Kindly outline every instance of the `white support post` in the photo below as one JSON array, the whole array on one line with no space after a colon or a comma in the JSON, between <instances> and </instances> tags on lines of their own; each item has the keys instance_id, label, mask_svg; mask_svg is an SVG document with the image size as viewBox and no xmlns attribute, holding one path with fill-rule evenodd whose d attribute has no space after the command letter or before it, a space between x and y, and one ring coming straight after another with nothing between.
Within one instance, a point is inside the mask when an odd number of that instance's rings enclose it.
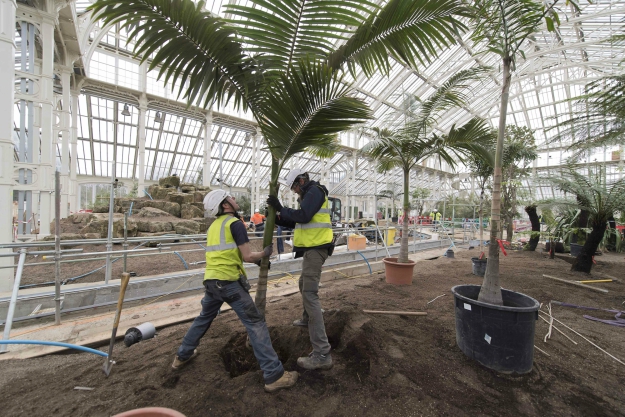
<instances>
[{"instance_id":1,"label":"white support post","mask_svg":"<svg viewBox=\"0 0 625 417\"><path fill-rule=\"evenodd\" d=\"M52 185L54 156L52 147L53 141L53 106L54 100L53 96L54 58L54 21L48 17L44 17L41 26L41 31L40 35L42 46L41 84L40 99L42 100L41 121L41 155L39 173L40 206L39 210L40 216L40 234L44 235L50 235L50 224L52 217L52 210L51 197Z\"/></svg>"},{"instance_id":2,"label":"white support post","mask_svg":"<svg viewBox=\"0 0 625 417\"><path fill-rule=\"evenodd\" d=\"M203 166L203 176L202 180L203 186L210 187L212 179L211 176L211 157L212 141L211 137L212 131L212 109L206 112L206 119L204 133L204 143Z\"/></svg>"},{"instance_id":3,"label":"white support post","mask_svg":"<svg viewBox=\"0 0 625 417\"><path fill-rule=\"evenodd\" d=\"M255 210L259 208L259 199L258 188L259 180L258 176L259 172L258 165L258 160L257 151L259 147L259 142L260 140L259 133L257 130L256 134L252 135L252 175L251 179L250 214L254 214Z\"/></svg>"},{"instance_id":4,"label":"white support post","mask_svg":"<svg viewBox=\"0 0 625 417\"><path fill-rule=\"evenodd\" d=\"M71 90L71 125L70 148L71 155L69 175L69 210L72 212L76 212L80 209L79 205L80 201L78 196L79 192L77 181L77 149L78 127L78 99L80 91L78 90Z\"/></svg>"},{"instance_id":5,"label":"white support post","mask_svg":"<svg viewBox=\"0 0 625 417\"><path fill-rule=\"evenodd\" d=\"M64 67L61 71L62 95L62 109L60 113L60 131L62 136L61 149L61 168L60 172L61 190L61 201L60 212L61 218L66 218L69 214L69 202L70 188L69 183L70 161L70 113L69 109L70 105L70 82L71 70ZM76 154L72 154L74 158Z\"/></svg>"},{"instance_id":6,"label":"white support post","mask_svg":"<svg viewBox=\"0 0 625 417\"><path fill-rule=\"evenodd\" d=\"M138 149L137 168L136 166L138 182L138 193L137 197L141 198L145 196L144 189L145 191L145 155L146 133L146 127L145 127L147 108L148 103L145 93L142 93L139 99L139 103L138 136L138 143L139 147Z\"/></svg>"},{"instance_id":7,"label":"white support post","mask_svg":"<svg viewBox=\"0 0 625 417\"><path fill-rule=\"evenodd\" d=\"M14 39L16 10L17 6L15 0L0 0L0 56L5 57L0 63L0 89L3 93L0 97L0 213L5 213L0 223L0 242L7 243L12 242L12 222L13 182L12 178L13 172L13 162L14 146L12 140L14 121L13 117L14 107L14 84L15 76L14 67L15 47ZM14 283L13 268L2 268L0 272L0 292L11 291ZM0 257L0 266L4 267L13 265L14 259L10 257ZM0 253L10 253L11 249L0 249Z\"/></svg>"}]
</instances>

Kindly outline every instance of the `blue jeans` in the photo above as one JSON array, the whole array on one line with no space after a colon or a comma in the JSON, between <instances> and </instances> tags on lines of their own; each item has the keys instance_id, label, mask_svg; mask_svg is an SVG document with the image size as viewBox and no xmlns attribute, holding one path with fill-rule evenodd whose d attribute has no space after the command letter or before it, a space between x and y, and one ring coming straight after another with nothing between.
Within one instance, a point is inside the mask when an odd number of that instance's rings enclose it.
<instances>
[{"instance_id":1,"label":"blue jeans","mask_svg":"<svg viewBox=\"0 0 625 417\"><path fill-rule=\"evenodd\" d=\"M251 297L245 290L238 281L225 281L207 280L203 282L206 289L205 295L201 301L202 310L199 316L195 318L191 326L184 337L177 354L181 360L187 360L193 353L194 349L198 346L201 339L210 327L220 308L224 302L228 303L236 313L246 329L256 358L259 363L266 384L270 384L281 378L284 373L284 368L273 348L268 330L264 319L258 311Z\"/></svg>"}]
</instances>

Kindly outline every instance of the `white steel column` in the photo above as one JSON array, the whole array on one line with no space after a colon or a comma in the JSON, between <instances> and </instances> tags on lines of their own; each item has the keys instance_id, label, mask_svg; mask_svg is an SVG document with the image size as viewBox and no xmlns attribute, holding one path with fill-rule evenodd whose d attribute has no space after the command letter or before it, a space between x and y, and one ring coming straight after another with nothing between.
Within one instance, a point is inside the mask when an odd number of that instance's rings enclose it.
<instances>
[{"instance_id":1,"label":"white steel column","mask_svg":"<svg viewBox=\"0 0 625 417\"><path fill-rule=\"evenodd\" d=\"M258 152L260 140L260 130L257 129L256 133L252 135L252 166L251 189L251 194L250 198L251 202L250 209L250 216L254 213L256 209L259 209L260 203L259 198L259 185L260 181L258 177L259 173L259 169Z\"/></svg>"},{"instance_id":2,"label":"white steel column","mask_svg":"<svg viewBox=\"0 0 625 417\"><path fill-rule=\"evenodd\" d=\"M137 168L136 166L138 181L138 198L144 197L145 183L145 153L146 131L146 127L145 127L147 107L148 102L145 93L140 94L139 102L138 135L138 149Z\"/></svg>"},{"instance_id":3,"label":"white steel column","mask_svg":"<svg viewBox=\"0 0 625 417\"><path fill-rule=\"evenodd\" d=\"M41 120L41 156L39 172L40 208L39 207L40 219L40 234L45 235L50 235L50 224L52 217L52 207L51 203L52 195L52 179L54 175L53 163L54 159L52 146L53 142L53 78L54 74L53 70L54 60L54 21L49 17L44 17L41 26L42 60L41 75L41 88L40 97L42 101Z\"/></svg>"},{"instance_id":4,"label":"white steel column","mask_svg":"<svg viewBox=\"0 0 625 417\"><path fill-rule=\"evenodd\" d=\"M62 108L60 112L60 123L59 130L62 136L61 149L61 169L60 173L61 191L61 205L60 210L61 218L66 218L69 214L69 196L70 188L69 183L70 161L70 81L71 69L64 67L61 70L62 96ZM75 154L72 154L72 159L75 159Z\"/></svg>"},{"instance_id":5,"label":"white steel column","mask_svg":"<svg viewBox=\"0 0 625 417\"><path fill-rule=\"evenodd\" d=\"M206 119L204 133L204 143L203 166L203 186L210 187L212 179L211 176L211 155L212 141L211 137L212 131L212 110L206 111Z\"/></svg>"},{"instance_id":6,"label":"white steel column","mask_svg":"<svg viewBox=\"0 0 625 417\"><path fill-rule=\"evenodd\" d=\"M355 195L356 189L356 174L358 159L356 151L352 152L352 166L351 185L350 189L351 195L351 218L355 220L357 219L358 205L357 200ZM353 208L356 207L356 210ZM355 132L354 135L355 137Z\"/></svg>"},{"instance_id":7,"label":"white steel column","mask_svg":"<svg viewBox=\"0 0 625 417\"><path fill-rule=\"evenodd\" d=\"M14 40L15 28L16 6L15 0L0 0L0 56L5 57L0 62L0 90L4 92L0 96L0 213L6 213L0 221L0 242L7 243L12 242L12 218L13 186L12 176L13 172L13 156L14 148L12 137L14 122L13 118L14 104L14 83L15 77L14 68L15 46ZM14 282L13 269L4 267L0 272L0 292L11 291ZM13 266L13 257L0 257L0 266ZM0 249L0 253L8 253L12 250Z\"/></svg>"},{"instance_id":8,"label":"white steel column","mask_svg":"<svg viewBox=\"0 0 625 417\"><path fill-rule=\"evenodd\" d=\"M78 126L78 105L79 89L75 89L71 91L71 125L70 148L71 156L69 174L69 208L70 212L76 212L80 209L79 204L79 191L77 181L77 148Z\"/></svg>"}]
</instances>

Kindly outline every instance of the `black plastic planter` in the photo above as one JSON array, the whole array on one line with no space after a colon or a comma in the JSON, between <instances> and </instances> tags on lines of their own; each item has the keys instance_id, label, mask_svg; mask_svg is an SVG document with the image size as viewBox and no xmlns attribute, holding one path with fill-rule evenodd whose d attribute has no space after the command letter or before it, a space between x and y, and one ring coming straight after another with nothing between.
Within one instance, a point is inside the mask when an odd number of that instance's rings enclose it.
<instances>
[{"instance_id":1,"label":"black plastic planter","mask_svg":"<svg viewBox=\"0 0 625 417\"><path fill-rule=\"evenodd\" d=\"M523 374L531 371L533 362L535 323L538 317L539 302L524 294L501 289L504 306L498 306L477 301L480 289L480 285L460 285L452 288L454 296L455 308L456 340L458 345L465 355L477 361L488 368L504 373L514 373Z\"/></svg>"},{"instance_id":2,"label":"black plastic planter","mask_svg":"<svg viewBox=\"0 0 625 417\"><path fill-rule=\"evenodd\" d=\"M570 255L574 257L576 257L580 254L583 247L583 245L580 245L575 243L571 243L570 246Z\"/></svg>"},{"instance_id":3,"label":"black plastic planter","mask_svg":"<svg viewBox=\"0 0 625 417\"><path fill-rule=\"evenodd\" d=\"M480 259L477 257L473 257L471 258L472 262L472 273L475 275L484 277L485 273L487 264L487 259Z\"/></svg>"}]
</instances>

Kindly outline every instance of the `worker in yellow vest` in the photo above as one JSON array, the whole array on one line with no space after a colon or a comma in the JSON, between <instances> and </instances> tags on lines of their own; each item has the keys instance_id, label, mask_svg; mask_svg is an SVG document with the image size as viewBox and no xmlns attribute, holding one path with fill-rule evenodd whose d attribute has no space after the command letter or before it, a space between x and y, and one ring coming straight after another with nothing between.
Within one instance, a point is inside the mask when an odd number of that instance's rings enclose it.
<instances>
[{"instance_id":1,"label":"worker in yellow vest","mask_svg":"<svg viewBox=\"0 0 625 417\"><path fill-rule=\"evenodd\" d=\"M257 309L249 293L250 288L243 262L260 263L261 258L271 256L273 245L266 246L262 252L251 252L246 229L237 212L239 207L235 199L223 190L216 190L208 193L204 200L205 211L209 216L218 216L207 231L206 264L204 279L205 295L201 302L202 310L185 335L172 365L173 369L178 369L196 356L200 340L210 327L224 302L228 303L235 312L247 330L249 340L264 376L265 391L272 392L295 385L299 373L285 371L272 345L269 333L264 319Z\"/></svg>"},{"instance_id":2,"label":"worker in yellow vest","mask_svg":"<svg viewBox=\"0 0 625 417\"><path fill-rule=\"evenodd\" d=\"M322 266L334 248L332 227L326 187L310 179L308 173L298 168L292 168L284 179L279 179L280 183L290 188L292 192L299 195L300 208L296 210L282 206L277 197L270 195L266 203L276 209L276 224L294 229L293 248L296 257L303 257L302 270L299 280L299 288L302 295L304 310L302 318L294 321L293 325L308 327L309 335L313 350L308 357L301 357L296 361L299 366L309 370L318 369L331 369L333 365L330 353L331 348L327 336L318 292L321 275Z\"/></svg>"}]
</instances>

